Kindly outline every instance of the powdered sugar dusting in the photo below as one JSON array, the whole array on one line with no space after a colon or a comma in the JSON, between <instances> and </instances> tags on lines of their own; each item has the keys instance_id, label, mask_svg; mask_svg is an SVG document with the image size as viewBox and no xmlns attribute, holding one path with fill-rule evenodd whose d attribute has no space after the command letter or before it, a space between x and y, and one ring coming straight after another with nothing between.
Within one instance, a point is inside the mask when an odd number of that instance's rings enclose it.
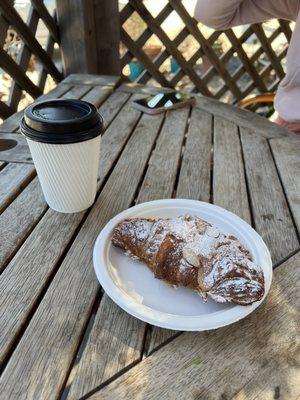
<instances>
[{"instance_id":1,"label":"powdered sugar dusting","mask_svg":"<svg viewBox=\"0 0 300 400\"><path fill-rule=\"evenodd\" d=\"M115 231L120 235L115 235L114 244L122 246L123 236L130 240L133 251L126 251L132 257L135 249L138 255L144 259L157 276L168 281L177 284L190 285L200 293L202 298L209 296L218 302L233 302L244 305L260 299L264 292L264 276L261 268L252 261L249 251L233 236L229 236L219 231L218 227L195 216L186 215L167 219L154 219L138 218L121 222Z\"/></svg>"}]
</instances>

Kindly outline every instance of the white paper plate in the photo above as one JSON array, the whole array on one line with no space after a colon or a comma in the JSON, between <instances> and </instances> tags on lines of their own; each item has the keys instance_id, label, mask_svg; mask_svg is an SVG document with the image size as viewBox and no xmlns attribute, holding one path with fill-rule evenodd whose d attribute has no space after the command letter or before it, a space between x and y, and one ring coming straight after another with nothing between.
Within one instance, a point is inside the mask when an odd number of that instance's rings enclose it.
<instances>
[{"instance_id":1,"label":"white paper plate","mask_svg":"<svg viewBox=\"0 0 300 400\"><path fill-rule=\"evenodd\" d=\"M194 330L199 331L215 329L235 322L243 318L255 310L263 301L270 289L272 278L272 264L270 254L267 247L261 237L252 229L250 225L234 214L220 207L199 201L178 199L169 199L153 201L135 206L120 213L110 221L101 232L96 241L93 254L94 268L98 279L103 288L111 299L127 312L140 319L153 325L176 330ZM150 269L143 263L127 257L122 250L114 247L111 243L112 232L117 223L126 218L135 217L172 217L186 214L195 215L219 227L222 232L236 236L246 248L250 250L255 262L260 265L263 270L265 279L265 294L262 300L249 306L241 306L229 304L218 304L211 300L205 304L197 293L187 288L173 288L159 279L155 279Z\"/></svg>"}]
</instances>

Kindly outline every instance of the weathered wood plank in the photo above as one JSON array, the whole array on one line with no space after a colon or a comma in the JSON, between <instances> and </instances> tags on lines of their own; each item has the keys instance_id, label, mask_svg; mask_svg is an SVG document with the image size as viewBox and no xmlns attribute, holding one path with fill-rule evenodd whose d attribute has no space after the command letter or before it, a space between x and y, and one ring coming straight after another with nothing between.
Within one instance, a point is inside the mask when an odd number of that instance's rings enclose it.
<instances>
[{"instance_id":1,"label":"weathered wood plank","mask_svg":"<svg viewBox=\"0 0 300 400\"><path fill-rule=\"evenodd\" d=\"M273 262L277 263L294 251L299 247L299 243L284 194L279 179L267 140L254 134L249 129L241 128L241 136L247 177L255 228L260 234L266 242L271 252Z\"/></svg>"},{"instance_id":2,"label":"weathered wood plank","mask_svg":"<svg viewBox=\"0 0 300 400\"><path fill-rule=\"evenodd\" d=\"M75 367L76 373L72 383L68 398L73 399L79 398L132 363L139 361L141 354L146 325L140 321L134 325L131 317L108 299L105 293L102 301L109 304L110 313L106 313L106 308L100 307L97 311L95 321L82 356ZM181 148L188 116L189 108L168 112L154 151L151 156L146 174L139 192L137 203L156 199L171 197L181 152ZM109 346L103 346L103 341L110 341L110 331L118 332ZM123 347L128 341L135 344L134 348L130 346ZM105 329L98 341L100 331L101 333L104 325ZM119 320L115 318L115 314L119 314ZM166 331L169 335L172 331Z\"/></svg>"},{"instance_id":3,"label":"weathered wood plank","mask_svg":"<svg viewBox=\"0 0 300 400\"><path fill-rule=\"evenodd\" d=\"M76 400L103 382L109 379L118 372L140 360L143 341L143 334L145 327L144 323L126 313L111 300L108 296L104 295L97 312L93 326L91 331L83 354L79 362L74 368L72 372L74 376L73 381L69 383L71 387L69 392L67 398Z\"/></svg>"},{"instance_id":4,"label":"weathered wood plank","mask_svg":"<svg viewBox=\"0 0 300 400\"><path fill-rule=\"evenodd\" d=\"M151 94L153 95L159 93L166 93L173 92L175 88L163 87L158 87L150 85L143 85L136 83L123 83L123 84L119 86L116 90L118 92L122 92L134 94L132 93L138 93L147 95Z\"/></svg>"},{"instance_id":5,"label":"weathered wood plank","mask_svg":"<svg viewBox=\"0 0 300 400\"><path fill-rule=\"evenodd\" d=\"M275 139L270 141L271 146L284 189L299 233L300 234L300 140L279 139Z\"/></svg>"},{"instance_id":6,"label":"weathered wood plank","mask_svg":"<svg viewBox=\"0 0 300 400\"><path fill-rule=\"evenodd\" d=\"M106 222L116 214L130 205L133 199L162 120L162 115L154 116L144 115L135 129L110 177L102 191L54 278L14 353L2 375L0 383L0 392L7 393L10 399L18 398L21 394L25 397L31 396L38 398L56 399L61 390L84 329L97 294L98 286L92 267L92 252L94 241Z\"/></svg>"},{"instance_id":7,"label":"weathered wood plank","mask_svg":"<svg viewBox=\"0 0 300 400\"><path fill-rule=\"evenodd\" d=\"M23 115L23 111L21 111L14 114L10 117L6 119L4 123L0 125L0 132L12 132L16 131L19 127L19 124L21 119ZM43 95L36 100L40 101L48 99L57 98L59 98L60 97L68 91L72 87L69 85L64 84L60 84L48 93Z\"/></svg>"},{"instance_id":8,"label":"weathered wood plank","mask_svg":"<svg viewBox=\"0 0 300 400\"><path fill-rule=\"evenodd\" d=\"M36 240L36 234L43 236L43 231L51 229L53 222L53 212L48 210L42 220L37 226L25 243L16 256L17 260L28 260L13 270L7 279L19 281L19 277L23 274L26 276L29 273L26 268L30 268L31 279L23 281L23 292L19 294L19 301L14 305L18 307L17 312L13 312L12 308L10 308L9 318L6 313L3 318L6 316L5 324L7 328L3 335L6 335L0 343L0 360L6 357L12 344L25 323L27 318L30 313L48 280L51 276L58 260L56 256L65 250L66 242L58 236L55 242L53 239L49 245L56 244L55 251L45 267L43 278L38 273L34 274L34 267L30 265L33 263L39 269L39 263L44 261L39 258L39 254L43 257L43 253L47 251L51 253L50 249L43 248L43 252L40 249L40 240ZM34 191L35 182L32 182L0 217L0 222L3 217L3 224L7 223L10 217L14 216L14 222L11 226L11 234L10 243L7 243L6 251L3 255L3 267L6 260L11 257L17 249L21 236L23 241L32 229L33 217L37 219L41 217L44 210L43 205L43 197L38 185ZM104 134L102 141L102 150L100 160L98 189L106 177L115 162L141 113L129 106L123 109L120 115L121 122L114 121ZM77 228L82 219L75 219L71 220L63 214L59 214L61 219L55 216L56 220L55 224L58 226L66 224L72 232ZM7 285L5 278L2 278L0 284ZM14 258L8 268L12 265L16 265ZM36 209L36 213L40 207L40 214L35 213L32 209Z\"/></svg>"},{"instance_id":9,"label":"weathered wood plank","mask_svg":"<svg viewBox=\"0 0 300 400\"><path fill-rule=\"evenodd\" d=\"M177 198L186 198L205 201L209 202L210 196L210 184L211 166L212 132L212 115L196 108L192 108L192 112L182 162L177 188L176 195Z\"/></svg>"},{"instance_id":10,"label":"weathered wood plank","mask_svg":"<svg viewBox=\"0 0 300 400\"><path fill-rule=\"evenodd\" d=\"M128 139L129 136L141 115L141 113L132 107L129 101L121 111L117 118L115 118L111 123L111 119L117 111L117 107L109 117L108 112L114 104L119 106L121 105L115 101L119 99L114 96L114 98L110 98L104 105L100 107L99 112L103 116L105 123L109 126L102 138L100 153L100 158L98 178L99 180L98 185L103 182L104 177L107 175L118 155ZM106 103L111 100L108 105Z\"/></svg>"},{"instance_id":11,"label":"weathered wood plank","mask_svg":"<svg viewBox=\"0 0 300 400\"><path fill-rule=\"evenodd\" d=\"M0 283L1 292L0 301L2 311L0 318L1 327L0 338L0 363L2 363L9 352L18 334L22 328L35 303L36 303L44 286L53 273L58 262L84 215L84 212L72 214L61 214L49 209L20 250L2 273Z\"/></svg>"},{"instance_id":12,"label":"weathered wood plank","mask_svg":"<svg viewBox=\"0 0 300 400\"><path fill-rule=\"evenodd\" d=\"M195 95L197 102L197 107L218 116L229 120L240 126L252 129L255 127L255 132L260 135L269 138L290 136L293 135L289 131L277 124L273 123L269 121L265 118L258 115L257 114L247 110L243 110L233 106L226 104L214 99L208 98L203 96Z\"/></svg>"},{"instance_id":13,"label":"weathered wood plank","mask_svg":"<svg viewBox=\"0 0 300 400\"><path fill-rule=\"evenodd\" d=\"M33 165L25 164L9 163L5 168L0 171L0 214L17 195L29 182L35 174L35 170Z\"/></svg>"},{"instance_id":14,"label":"weathered wood plank","mask_svg":"<svg viewBox=\"0 0 300 400\"><path fill-rule=\"evenodd\" d=\"M47 207L46 203L43 197L38 178L34 178L33 180L10 205L0 216L1 247L0 258L0 272L3 270L8 261L18 249L24 240L36 224Z\"/></svg>"},{"instance_id":15,"label":"weathered wood plank","mask_svg":"<svg viewBox=\"0 0 300 400\"><path fill-rule=\"evenodd\" d=\"M0 270L2 270L7 262L18 249L22 242L30 232L47 207L36 177L24 190L0 217L0 226L1 236L4 244L1 249L0 260ZM100 172L98 186L102 183L122 148L125 142L140 114L138 111L128 107L120 117L122 122L117 122L107 131L107 135L103 136L101 149L102 149L99 168ZM101 114L105 114L108 125L111 122L123 104L122 103L128 99L129 95L123 94L116 96L111 96L100 108ZM25 140L18 134L11 134L19 137ZM93 100L99 101L98 98ZM118 134L122 131L122 135ZM122 124L122 129L119 125Z\"/></svg>"},{"instance_id":16,"label":"weathered wood plank","mask_svg":"<svg viewBox=\"0 0 300 400\"><path fill-rule=\"evenodd\" d=\"M104 87L96 86L91 89L85 96L83 96L82 100L89 102L93 104L97 107L99 107L108 97L111 93L112 93L113 89L109 87Z\"/></svg>"},{"instance_id":17,"label":"weathered wood plank","mask_svg":"<svg viewBox=\"0 0 300 400\"><path fill-rule=\"evenodd\" d=\"M213 175L213 202L218 205L235 213L247 222L251 224L251 219L247 191L245 178L244 163L243 164L241 145L239 136L238 127L232 122L216 117L214 121L214 152Z\"/></svg>"},{"instance_id":18,"label":"weathered wood plank","mask_svg":"<svg viewBox=\"0 0 300 400\"><path fill-rule=\"evenodd\" d=\"M80 99L89 92L92 88L92 86L84 85L80 85L80 84L72 87L68 92L61 96L62 99Z\"/></svg>"},{"instance_id":19,"label":"weathered wood plank","mask_svg":"<svg viewBox=\"0 0 300 400\"><path fill-rule=\"evenodd\" d=\"M280 370L287 389L295 392L295 388L290 388L290 384L294 378L290 379L290 373L296 372L295 378L299 377L299 366L296 360L299 356L300 342L299 328L300 318L299 312L300 306L299 286L300 278L300 252L275 270L274 282L270 293L264 304L257 311L247 318L229 327L203 333L199 332L184 333L170 343L141 362L119 378L89 398L94 400L99 399L104 400L113 398L120 399L154 399L158 398L171 399L183 398L188 400L201 399L230 399L247 384L249 380L260 381L260 375L263 371L266 363L279 358L284 361L284 367ZM264 382L265 391L274 389L273 382L269 376Z\"/></svg>"},{"instance_id":20,"label":"weathered wood plank","mask_svg":"<svg viewBox=\"0 0 300 400\"><path fill-rule=\"evenodd\" d=\"M264 365L258 376L254 376L239 392L232 397L232 400L272 400L276 399L289 400L296 400L300 392L299 384L300 380L300 374L299 367L296 362L294 364L285 360L291 355L281 354L276 358L271 360L268 364ZM294 355L293 353L292 357L296 361L297 353L297 349Z\"/></svg>"},{"instance_id":21,"label":"weathered wood plank","mask_svg":"<svg viewBox=\"0 0 300 400\"><path fill-rule=\"evenodd\" d=\"M0 133L0 160L10 162L17 162L33 164L33 161L31 157L30 151L25 138L18 133Z\"/></svg>"},{"instance_id":22,"label":"weathered wood plank","mask_svg":"<svg viewBox=\"0 0 300 400\"><path fill-rule=\"evenodd\" d=\"M63 83L73 85L79 84L83 85L84 84L94 86L109 86L113 88L114 88L119 80L119 76L109 75L104 75L82 74L70 74L61 82Z\"/></svg>"},{"instance_id":23,"label":"weathered wood plank","mask_svg":"<svg viewBox=\"0 0 300 400\"><path fill-rule=\"evenodd\" d=\"M167 342L171 340L170 339L174 338L177 333L178 335L178 331L171 330L158 327L152 326L148 349L147 351L147 355L149 355L154 351Z\"/></svg>"},{"instance_id":24,"label":"weathered wood plank","mask_svg":"<svg viewBox=\"0 0 300 400\"><path fill-rule=\"evenodd\" d=\"M130 95L128 94L123 93L119 92L114 92L105 102L99 109L100 114L103 118L106 127L117 114L120 110L121 108L126 102L129 99Z\"/></svg>"},{"instance_id":25,"label":"weathered wood plank","mask_svg":"<svg viewBox=\"0 0 300 400\"><path fill-rule=\"evenodd\" d=\"M159 138L157 142L156 147L150 159L148 169L140 190L138 198L138 203L164 198L168 198L172 196L172 194L181 153L181 149L184 137L187 120L189 113L189 108L184 108L180 110L169 111L166 116L166 120Z\"/></svg>"}]
</instances>

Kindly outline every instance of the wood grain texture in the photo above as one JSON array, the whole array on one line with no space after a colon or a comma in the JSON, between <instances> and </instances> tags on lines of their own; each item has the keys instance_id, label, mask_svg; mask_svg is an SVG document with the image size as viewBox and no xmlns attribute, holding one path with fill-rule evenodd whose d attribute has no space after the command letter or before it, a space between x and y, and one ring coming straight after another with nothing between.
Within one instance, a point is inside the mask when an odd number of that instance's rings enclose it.
<instances>
[{"instance_id":1,"label":"wood grain texture","mask_svg":"<svg viewBox=\"0 0 300 400\"><path fill-rule=\"evenodd\" d=\"M180 110L169 111L166 116L166 119L154 151L150 159L146 175L143 181L138 198L138 203L164 198L171 198L181 154L181 149L184 137L187 120L189 113L189 108L184 108Z\"/></svg>"},{"instance_id":2,"label":"wood grain texture","mask_svg":"<svg viewBox=\"0 0 300 400\"><path fill-rule=\"evenodd\" d=\"M109 313L105 312L105 308L100 306L96 314L96 318L82 356L70 375L75 375L73 379L68 381L71 387L68 398L73 399L79 398L117 373L140 359L146 324L140 321L133 330L132 316L120 310L118 306L111 302L104 293L101 303L109 304ZM168 112L154 150L149 161L148 168L139 192L137 202L149 201L154 199L171 197L175 180L188 116L189 109ZM103 346L103 341L109 340L108 332L119 332L109 346ZM124 347L121 343L127 343L129 339L136 347ZM103 326L105 326L103 340L97 340ZM130 102L124 107L124 113L128 114L126 107L133 111ZM120 115L114 122L123 121ZM113 122L110 129L116 131ZM119 314L119 320L115 319L115 314ZM166 329L166 333L172 333Z\"/></svg>"},{"instance_id":3,"label":"wood grain texture","mask_svg":"<svg viewBox=\"0 0 300 400\"><path fill-rule=\"evenodd\" d=\"M159 87L151 85L143 85L134 82L130 83L124 83L119 86L116 90L118 92L122 92L134 94L132 93L140 93L141 95L140 97L144 97L142 95L146 94L169 93L174 91L174 89L173 88L165 87Z\"/></svg>"},{"instance_id":4,"label":"wood grain texture","mask_svg":"<svg viewBox=\"0 0 300 400\"><path fill-rule=\"evenodd\" d=\"M10 227L3 235L3 240L7 239L7 243L4 247L2 265L3 268L7 261L18 249L22 240L24 241L27 235L31 230L36 221L40 218L46 207L37 179L36 177L0 217L0 227L9 223L9 219L13 217L13 222ZM57 261L61 254L66 246L66 242L59 236L53 241L49 242L50 248L44 248L43 251L48 252L50 257L47 264L45 274L32 274L31 278L23 281L23 292L19 294L19 304L18 313L10 312L10 318L5 321L10 330L2 333L6 335L0 350L0 356L5 357L8 352L12 342L24 324L43 288L56 266ZM130 134L135 123L141 113L131 108L124 111L122 122L122 134L116 140L116 132L118 135L119 129L118 124L112 124L111 129L104 134L102 142L102 155L100 161L100 169L101 173L98 183L98 188L106 177L117 157L121 151L126 140ZM9 266L26 259L26 250L29 248L33 254L37 246L37 253L39 253L40 240L36 241L36 235L40 232L43 239L42 230L51 231L52 221L52 210L48 210L44 217L27 240L25 250L23 246L17 254L15 258ZM63 226L67 226L70 232L74 232L80 222L84 213L81 213L81 217L70 220L68 216L59 213L60 219L56 219L56 227ZM35 258L34 262L38 267L38 262L43 263L44 259ZM55 242L55 250L52 255L50 249ZM14 279L18 279L18 274Z\"/></svg>"},{"instance_id":5,"label":"wood grain texture","mask_svg":"<svg viewBox=\"0 0 300 400\"><path fill-rule=\"evenodd\" d=\"M21 193L0 216L1 247L0 258L0 271L3 270L7 262L17 250L40 218L43 212L46 210L47 206L43 196L41 188L37 176Z\"/></svg>"},{"instance_id":6,"label":"wood grain texture","mask_svg":"<svg viewBox=\"0 0 300 400\"><path fill-rule=\"evenodd\" d=\"M119 80L119 76L110 75L82 74L69 74L61 83L73 85L74 84L83 84L95 86L108 86L114 88Z\"/></svg>"},{"instance_id":7,"label":"wood grain texture","mask_svg":"<svg viewBox=\"0 0 300 400\"><path fill-rule=\"evenodd\" d=\"M103 118L105 126L108 126L120 110L121 108L129 98L130 96L129 94L121 93L114 92L105 102L99 109L100 114Z\"/></svg>"},{"instance_id":8,"label":"wood grain texture","mask_svg":"<svg viewBox=\"0 0 300 400\"><path fill-rule=\"evenodd\" d=\"M9 398L13 399L21 396L28 397L54 399L59 395L65 380L71 363L74 356L97 294L98 285L92 268L92 253L94 241L106 222L116 214L129 206L133 199L162 120L162 116L145 116L141 119L123 152L117 164L60 267L9 362L0 380L0 392L7 393Z\"/></svg>"},{"instance_id":9,"label":"wood grain texture","mask_svg":"<svg viewBox=\"0 0 300 400\"><path fill-rule=\"evenodd\" d=\"M298 360L299 360L299 351L295 350L294 354L290 354L291 350L286 354L280 354L265 365L257 376L252 377L248 383L236 394L232 398L232 400L272 400L276 399L291 400L296 400L300 392L300 372ZM291 360L287 362L287 358L291 358ZM294 363L290 362L294 359Z\"/></svg>"},{"instance_id":10,"label":"wood grain texture","mask_svg":"<svg viewBox=\"0 0 300 400\"><path fill-rule=\"evenodd\" d=\"M241 128L241 135L248 185L250 196L255 228L265 241L270 250L273 263L277 263L294 251L299 248L299 244L294 226L272 156L267 140L254 134L249 130Z\"/></svg>"},{"instance_id":11,"label":"wood grain texture","mask_svg":"<svg viewBox=\"0 0 300 400\"><path fill-rule=\"evenodd\" d=\"M193 107L182 161L182 163L177 187L176 196L178 198L186 198L205 201L209 202L210 196L211 155L212 143L212 115Z\"/></svg>"},{"instance_id":12,"label":"wood grain texture","mask_svg":"<svg viewBox=\"0 0 300 400\"><path fill-rule=\"evenodd\" d=\"M108 296L104 295L96 315L95 320L82 357L72 372L73 380L69 380L67 386L71 385L70 391L67 398L76 400L110 378L115 374L127 367L139 361L141 357L140 350L143 344L143 332L145 328L145 324L141 321L133 317L126 313L111 300Z\"/></svg>"},{"instance_id":13,"label":"wood grain texture","mask_svg":"<svg viewBox=\"0 0 300 400\"><path fill-rule=\"evenodd\" d=\"M213 174L213 200L214 204L218 205L238 215L247 222L251 224L251 219L247 192L241 146L239 135L238 128L234 123L215 116L214 123L214 151Z\"/></svg>"},{"instance_id":14,"label":"wood grain texture","mask_svg":"<svg viewBox=\"0 0 300 400\"><path fill-rule=\"evenodd\" d=\"M33 164L33 161L31 157L30 151L25 138L18 133L0 133L0 160L8 162L17 162Z\"/></svg>"},{"instance_id":15,"label":"wood grain texture","mask_svg":"<svg viewBox=\"0 0 300 400\"><path fill-rule=\"evenodd\" d=\"M285 367L279 370L284 387L283 393L294 392L298 396L300 389L299 385L294 388L290 386L295 378L299 377L299 361L300 337L299 330L300 316L299 312L300 306L300 252L275 270L274 282L268 297L255 313L243 320L228 327L208 332L194 332L184 333L170 343L141 362L119 378L92 396L92 400L100 399L104 400L114 398L121 400L130 398L147 400L160 398L167 399L230 399L244 387L251 380L260 382L262 374L267 363L281 359ZM264 391L274 390L274 382L270 376L266 376L264 384ZM283 400L292 400L296 397L283 396ZM296 376L292 379L290 375L295 372ZM254 386L254 392L258 389ZM263 399L263 396L255 399Z\"/></svg>"},{"instance_id":16,"label":"wood grain texture","mask_svg":"<svg viewBox=\"0 0 300 400\"><path fill-rule=\"evenodd\" d=\"M147 356L151 355L153 351L155 351L170 340L175 337L176 334L178 334L178 331L167 329L161 328L154 326L153 325L150 334L149 345L147 351Z\"/></svg>"},{"instance_id":17,"label":"wood grain texture","mask_svg":"<svg viewBox=\"0 0 300 400\"><path fill-rule=\"evenodd\" d=\"M89 102L93 104L97 107L98 107L106 100L108 96L112 93L113 89L109 87L104 87L96 86L91 89L85 96L83 96L82 100Z\"/></svg>"},{"instance_id":18,"label":"wood grain texture","mask_svg":"<svg viewBox=\"0 0 300 400\"><path fill-rule=\"evenodd\" d=\"M24 324L47 281L53 273L58 262L83 216L84 212L72 214L62 214L49 209L22 247L3 272L1 276L0 285L0 305L2 312L0 318L1 331L0 334L0 363L3 361L9 352L14 341Z\"/></svg>"},{"instance_id":19,"label":"wood grain texture","mask_svg":"<svg viewBox=\"0 0 300 400\"><path fill-rule=\"evenodd\" d=\"M107 125L109 125L102 138L100 153L100 159L98 177L98 185L100 185L116 160L120 152L128 139L129 135L133 130L141 115L140 112L132 108L130 101L126 104L119 114L117 118L112 121L110 125L109 124L117 109L109 116L107 112L113 104L117 105L114 97L107 108L106 103L99 109L100 114L102 115Z\"/></svg>"},{"instance_id":20,"label":"wood grain texture","mask_svg":"<svg viewBox=\"0 0 300 400\"><path fill-rule=\"evenodd\" d=\"M271 146L284 189L299 233L300 233L300 140L279 139L275 139L270 141Z\"/></svg>"},{"instance_id":21,"label":"wood grain texture","mask_svg":"<svg viewBox=\"0 0 300 400\"><path fill-rule=\"evenodd\" d=\"M68 92L61 96L62 99L80 99L89 92L92 88L92 86L86 85L76 85L72 87Z\"/></svg>"},{"instance_id":22,"label":"wood grain texture","mask_svg":"<svg viewBox=\"0 0 300 400\"><path fill-rule=\"evenodd\" d=\"M22 190L29 182L35 174L35 170L33 165L28 164L24 164L10 163L5 168L0 171L0 214L9 204Z\"/></svg>"},{"instance_id":23,"label":"wood grain texture","mask_svg":"<svg viewBox=\"0 0 300 400\"><path fill-rule=\"evenodd\" d=\"M217 116L222 117L231 121L240 126L252 129L255 127L255 132L260 135L269 138L290 136L293 135L289 131L277 124L273 123L269 121L265 118L260 116L255 113L245 110L240 109L236 107L220 102L220 101L202 96L196 95L197 102L197 106L201 109L211 113Z\"/></svg>"}]
</instances>

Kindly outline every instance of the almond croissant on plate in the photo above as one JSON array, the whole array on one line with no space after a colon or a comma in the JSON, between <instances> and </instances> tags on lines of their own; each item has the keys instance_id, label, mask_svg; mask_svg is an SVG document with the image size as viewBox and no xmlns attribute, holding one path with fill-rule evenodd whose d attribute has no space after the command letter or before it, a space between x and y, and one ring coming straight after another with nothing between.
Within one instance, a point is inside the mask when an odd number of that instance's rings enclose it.
<instances>
[{"instance_id":1,"label":"almond croissant on plate","mask_svg":"<svg viewBox=\"0 0 300 400\"><path fill-rule=\"evenodd\" d=\"M119 223L114 229L112 239L113 245L122 248L127 254L144 261L153 272L156 278L162 279L172 285L177 286L186 286L198 292L205 301L209 297L220 303L233 303L241 305L248 305L261 299L264 294L264 277L262 269L253 262L249 251L233 236L229 236L222 233L214 226L195 216L186 216L164 219L137 218L127 219Z\"/></svg>"}]
</instances>

